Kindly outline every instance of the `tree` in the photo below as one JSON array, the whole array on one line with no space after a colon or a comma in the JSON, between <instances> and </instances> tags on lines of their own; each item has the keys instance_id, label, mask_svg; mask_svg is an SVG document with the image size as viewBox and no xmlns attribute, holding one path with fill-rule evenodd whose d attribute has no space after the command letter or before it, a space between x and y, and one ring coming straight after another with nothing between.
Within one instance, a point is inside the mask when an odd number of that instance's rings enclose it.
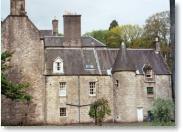
<instances>
[{"instance_id":1,"label":"tree","mask_svg":"<svg viewBox=\"0 0 183 132\"><path fill-rule=\"evenodd\" d=\"M141 36L143 32L143 28L139 27L141 26L135 25L120 25L122 26L118 26L110 30L111 34L112 35L107 37L108 41L107 40L107 45L110 45L113 41L113 43L116 42L114 47L119 47L122 41L128 46L126 47L131 47L132 49L133 43L133 42L140 38L141 38ZM114 37L115 36L117 37Z\"/></svg>"},{"instance_id":2,"label":"tree","mask_svg":"<svg viewBox=\"0 0 183 132\"><path fill-rule=\"evenodd\" d=\"M1 75L1 94L5 95L6 97L11 99L14 100L23 100L30 101L32 97L26 93L26 89L30 86L29 85L28 83L15 83L9 80L8 81L7 74L7 70L12 67L9 64L9 62L11 58L13 53L6 51L1 54L1 72L2 70Z\"/></svg>"},{"instance_id":3,"label":"tree","mask_svg":"<svg viewBox=\"0 0 183 132\"><path fill-rule=\"evenodd\" d=\"M149 44L149 48L154 48L154 42L156 37L158 36L159 38L160 43L161 47L161 52L164 57L165 58L166 58L167 63L170 69L172 69L172 54L170 42L170 15L169 11L162 11L164 12L157 13L151 16L146 20L146 25L145 23L144 29L143 38L145 38L145 43L148 44Z\"/></svg>"},{"instance_id":4,"label":"tree","mask_svg":"<svg viewBox=\"0 0 183 132\"><path fill-rule=\"evenodd\" d=\"M85 36L91 36L96 39L105 44L106 44L106 36L108 32L108 30L94 30L94 31L86 33Z\"/></svg>"},{"instance_id":5,"label":"tree","mask_svg":"<svg viewBox=\"0 0 183 132\"><path fill-rule=\"evenodd\" d=\"M110 115L111 114L111 110L109 104L108 106L108 101L106 99L102 98L103 99L98 99L98 100L91 104L89 112L89 116L94 119L95 119L95 125L99 125L101 126L104 119L106 115Z\"/></svg>"},{"instance_id":6,"label":"tree","mask_svg":"<svg viewBox=\"0 0 183 132\"><path fill-rule=\"evenodd\" d=\"M171 119L173 114L174 109L174 105L172 101L171 100L167 100L158 98L159 99L156 99L153 105L152 111L154 119L154 123L156 123L158 125L169 125L171 123Z\"/></svg>"},{"instance_id":7,"label":"tree","mask_svg":"<svg viewBox=\"0 0 183 132\"><path fill-rule=\"evenodd\" d=\"M151 38L151 42L153 42L155 37L157 36L159 37L161 42L165 44L169 44L170 38L170 15L169 11L162 11L164 12L157 13L149 17L146 21L146 23L144 29L144 35L147 37Z\"/></svg>"},{"instance_id":8,"label":"tree","mask_svg":"<svg viewBox=\"0 0 183 132\"><path fill-rule=\"evenodd\" d=\"M111 30L113 28L118 26L118 22L115 20L113 20L110 24L109 30Z\"/></svg>"}]
</instances>

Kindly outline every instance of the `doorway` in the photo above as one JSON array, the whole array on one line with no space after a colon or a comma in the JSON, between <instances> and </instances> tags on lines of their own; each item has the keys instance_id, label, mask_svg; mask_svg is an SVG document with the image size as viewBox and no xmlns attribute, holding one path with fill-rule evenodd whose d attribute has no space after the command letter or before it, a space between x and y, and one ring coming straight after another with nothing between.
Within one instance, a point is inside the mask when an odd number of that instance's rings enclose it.
<instances>
[{"instance_id":1,"label":"doorway","mask_svg":"<svg viewBox=\"0 0 183 132\"><path fill-rule=\"evenodd\" d=\"M143 107L138 107L137 110L137 118L138 122L143 122Z\"/></svg>"}]
</instances>

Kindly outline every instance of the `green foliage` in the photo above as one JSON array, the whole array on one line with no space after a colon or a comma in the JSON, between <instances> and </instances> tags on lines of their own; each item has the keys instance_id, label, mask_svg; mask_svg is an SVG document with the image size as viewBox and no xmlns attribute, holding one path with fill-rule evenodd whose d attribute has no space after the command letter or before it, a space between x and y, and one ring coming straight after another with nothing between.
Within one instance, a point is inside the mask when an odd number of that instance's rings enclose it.
<instances>
[{"instance_id":1,"label":"green foliage","mask_svg":"<svg viewBox=\"0 0 183 132\"><path fill-rule=\"evenodd\" d=\"M164 12L157 13L149 17L146 21L146 23L144 29L145 30L144 35L150 38L151 38L151 42L153 42L155 37L158 36L159 36L161 42L167 44L169 43L170 39L170 16L169 11L162 11Z\"/></svg>"},{"instance_id":2,"label":"green foliage","mask_svg":"<svg viewBox=\"0 0 183 132\"><path fill-rule=\"evenodd\" d=\"M111 30L113 28L118 26L118 22L115 20L113 20L110 24L109 30Z\"/></svg>"},{"instance_id":3,"label":"green foliage","mask_svg":"<svg viewBox=\"0 0 183 132\"><path fill-rule=\"evenodd\" d=\"M131 47L132 49L132 43L141 37L141 36L143 32L143 28L139 27L141 26L135 25L123 25L116 27L112 29L111 30L112 33L117 35L118 37L119 35L118 42L123 42L125 43L127 47ZM118 43L119 46L121 43Z\"/></svg>"},{"instance_id":4,"label":"green foliage","mask_svg":"<svg viewBox=\"0 0 183 132\"><path fill-rule=\"evenodd\" d=\"M2 70L1 75L1 94L5 95L6 97L11 99L14 100L25 100L29 101L33 98L31 96L26 93L26 89L30 86L29 85L28 83L13 83L12 81L8 80L6 73L6 71L10 68L9 63L9 62L11 58L13 53L6 51L1 54L1 72Z\"/></svg>"},{"instance_id":5,"label":"green foliage","mask_svg":"<svg viewBox=\"0 0 183 132\"><path fill-rule=\"evenodd\" d=\"M155 125L163 125L163 126L167 125L172 124L171 120L174 110L174 103L170 100L166 100L158 98L159 99L156 99L153 105L152 114L153 112L154 122L153 120L154 124Z\"/></svg>"},{"instance_id":6,"label":"green foliage","mask_svg":"<svg viewBox=\"0 0 183 132\"><path fill-rule=\"evenodd\" d=\"M89 115L91 118L95 119L95 124L98 125L102 125L102 123L106 115L110 115L111 114L111 110L109 106L108 101L106 99L102 98L103 99L99 99L92 104L91 104L90 108Z\"/></svg>"},{"instance_id":7,"label":"green foliage","mask_svg":"<svg viewBox=\"0 0 183 132\"><path fill-rule=\"evenodd\" d=\"M84 35L89 36L91 36L96 39L105 44L106 44L106 36L108 32L108 30L94 30L96 31L89 32Z\"/></svg>"}]
</instances>

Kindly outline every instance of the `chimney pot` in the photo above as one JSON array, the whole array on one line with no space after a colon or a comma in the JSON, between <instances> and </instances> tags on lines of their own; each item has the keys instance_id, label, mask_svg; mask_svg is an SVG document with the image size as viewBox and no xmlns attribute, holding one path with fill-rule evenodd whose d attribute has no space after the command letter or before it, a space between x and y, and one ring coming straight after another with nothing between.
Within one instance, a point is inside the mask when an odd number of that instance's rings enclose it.
<instances>
[{"instance_id":1,"label":"chimney pot","mask_svg":"<svg viewBox=\"0 0 183 132\"><path fill-rule=\"evenodd\" d=\"M156 51L154 51L158 54L160 51L160 46L159 37L156 37L155 39L156 47Z\"/></svg>"},{"instance_id":2,"label":"chimney pot","mask_svg":"<svg viewBox=\"0 0 183 132\"><path fill-rule=\"evenodd\" d=\"M25 0L11 0L10 3L11 1L10 6L11 6L10 9L10 15L21 16L22 16L26 15L25 8Z\"/></svg>"},{"instance_id":3,"label":"chimney pot","mask_svg":"<svg viewBox=\"0 0 183 132\"><path fill-rule=\"evenodd\" d=\"M58 21L59 20L55 19L53 20L52 21L52 31L54 36L58 36Z\"/></svg>"}]
</instances>

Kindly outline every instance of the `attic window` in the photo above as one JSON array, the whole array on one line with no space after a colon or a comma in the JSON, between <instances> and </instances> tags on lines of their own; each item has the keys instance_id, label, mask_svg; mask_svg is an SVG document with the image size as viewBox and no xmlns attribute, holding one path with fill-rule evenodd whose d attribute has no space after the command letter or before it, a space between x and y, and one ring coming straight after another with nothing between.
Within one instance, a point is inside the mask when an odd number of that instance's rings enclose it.
<instances>
[{"instance_id":1,"label":"attic window","mask_svg":"<svg viewBox=\"0 0 183 132\"><path fill-rule=\"evenodd\" d=\"M63 60L59 57L58 57L54 60L53 65L53 73L61 74L64 73L63 64Z\"/></svg>"},{"instance_id":2,"label":"attic window","mask_svg":"<svg viewBox=\"0 0 183 132\"><path fill-rule=\"evenodd\" d=\"M148 64L144 65L143 69L145 77L145 78L150 79L154 78L153 77L153 75L152 66L150 64L146 65Z\"/></svg>"},{"instance_id":3,"label":"attic window","mask_svg":"<svg viewBox=\"0 0 183 132\"><path fill-rule=\"evenodd\" d=\"M152 70L147 70L145 74L146 78L152 78Z\"/></svg>"}]
</instances>

